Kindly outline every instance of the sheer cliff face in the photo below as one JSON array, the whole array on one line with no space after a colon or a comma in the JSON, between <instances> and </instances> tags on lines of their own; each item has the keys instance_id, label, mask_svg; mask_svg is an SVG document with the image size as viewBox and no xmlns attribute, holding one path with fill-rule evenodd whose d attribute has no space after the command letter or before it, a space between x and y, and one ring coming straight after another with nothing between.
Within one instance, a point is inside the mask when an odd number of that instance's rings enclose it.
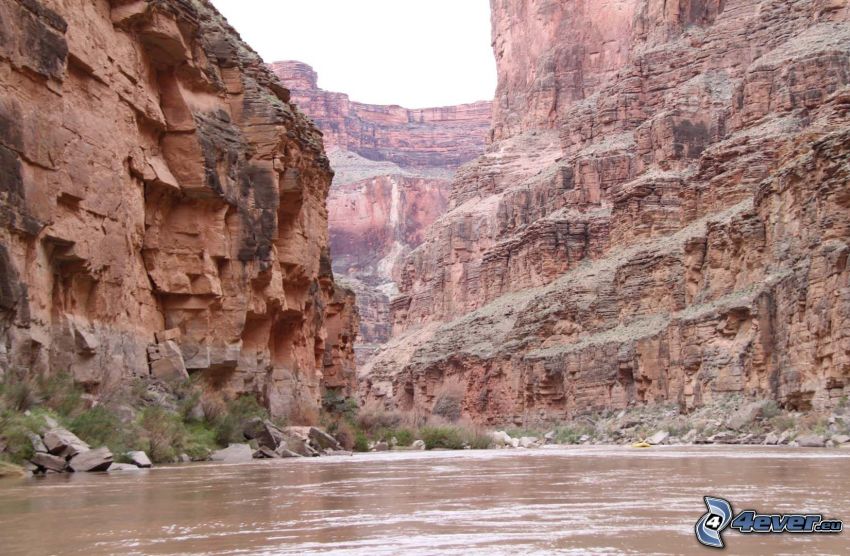
<instances>
[{"instance_id":1,"label":"sheer cliff face","mask_svg":"<svg viewBox=\"0 0 850 556\"><path fill-rule=\"evenodd\" d=\"M850 188L848 184L850 85L850 8L844 0L643 0L602 2L493 0L494 48L500 70L491 145L482 157L462 169L453 183L448 212L430 228L423 243L403 262L401 295L393 300L394 336L361 373L362 394L399 408L429 411L447 385L465 387L464 413L479 421L530 421L562 418L583 411L670 400L690 408L728 391L769 396L792 408L828 408L850 393L850 268Z\"/></svg>"},{"instance_id":2,"label":"sheer cliff face","mask_svg":"<svg viewBox=\"0 0 850 556\"><path fill-rule=\"evenodd\" d=\"M376 347L388 339L390 330L389 299L395 294L400 276L399 262L423 240L426 229L446 210L451 180L458 166L475 158L483 152L491 118L491 103L483 102L457 106L411 110L395 106L370 105L351 101L346 94L325 91L318 87L316 73L305 63L289 61L272 63L270 67L291 91L296 105L322 129L324 142L336 174L328 201L331 249L335 272L346 280L356 292L361 320L358 361L365 362Z\"/></svg>"},{"instance_id":3,"label":"sheer cliff face","mask_svg":"<svg viewBox=\"0 0 850 556\"><path fill-rule=\"evenodd\" d=\"M199 373L214 392L256 394L276 415L307 414L317 407L324 388L351 390L356 319L351 293L334 285L328 251L326 198L332 176L318 130L290 104L289 92L205 0L98 1L4 0L0 5L0 157L3 178L0 208L0 369L4 372L46 373L68 371L95 394L132 375L171 377Z\"/></svg>"}]
</instances>

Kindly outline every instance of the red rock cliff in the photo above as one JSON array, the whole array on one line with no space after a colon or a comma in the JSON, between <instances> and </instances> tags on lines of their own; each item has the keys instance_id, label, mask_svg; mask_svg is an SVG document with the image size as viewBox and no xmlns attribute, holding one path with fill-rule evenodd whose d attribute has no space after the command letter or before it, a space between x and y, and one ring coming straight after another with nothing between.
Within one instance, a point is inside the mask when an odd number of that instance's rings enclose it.
<instances>
[{"instance_id":1,"label":"red rock cliff","mask_svg":"<svg viewBox=\"0 0 850 556\"><path fill-rule=\"evenodd\" d=\"M97 1L3 0L0 4L0 158L2 181L0 209L0 372L48 373L68 370L94 394L130 376L152 374L166 378L199 372L211 387L231 394L254 393L277 415L308 414L319 406L323 388L351 390L356 323L352 294L335 285L329 260L326 201L332 173L317 129L291 105L289 92L206 0Z\"/></svg>"},{"instance_id":2,"label":"red rock cliff","mask_svg":"<svg viewBox=\"0 0 850 556\"><path fill-rule=\"evenodd\" d=\"M400 296L393 300L394 336L363 371L362 393L392 406L429 412L442 392L461 386L464 413L481 422L557 420L584 411L671 400L691 408L723 392L769 396L792 408L829 408L850 392L850 286L850 209L848 112L850 105L850 9L844 0L608 0L492 0L494 49L500 71L491 144L483 156L463 169L454 180L448 211L404 262Z\"/></svg>"},{"instance_id":3,"label":"red rock cliff","mask_svg":"<svg viewBox=\"0 0 850 556\"><path fill-rule=\"evenodd\" d=\"M346 279L356 292L361 319L361 340L358 344L359 361L364 362L375 348L387 340L390 330L389 297L397 293L396 283L400 278L398 262L422 241L425 231L446 209L451 178L459 165L482 154L489 127L491 104L486 102L447 107L412 110L394 106L371 105L350 101L346 94L329 92L318 88L316 72L303 62L275 62L270 66L292 92L293 99L324 133L324 141L336 173L328 202L330 222L330 240L335 272Z\"/></svg>"}]
</instances>

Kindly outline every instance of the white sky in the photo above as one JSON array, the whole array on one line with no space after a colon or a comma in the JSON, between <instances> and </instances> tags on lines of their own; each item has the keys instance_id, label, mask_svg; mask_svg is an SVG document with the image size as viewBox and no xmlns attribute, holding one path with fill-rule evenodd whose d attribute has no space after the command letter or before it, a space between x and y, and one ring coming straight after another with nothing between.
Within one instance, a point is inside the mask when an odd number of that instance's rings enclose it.
<instances>
[{"instance_id":1,"label":"white sky","mask_svg":"<svg viewBox=\"0 0 850 556\"><path fill-rule=\"evenodd\" d=\"M318 73L320 87L326 90L347 93L352 100L376 104L397 104L410 108L440 106L493 99L496 83L496 69L491 47L489 0L211 0L246 42L268 62L283 60L297 60L310 64Z\"/></svg>"}]
</instances>

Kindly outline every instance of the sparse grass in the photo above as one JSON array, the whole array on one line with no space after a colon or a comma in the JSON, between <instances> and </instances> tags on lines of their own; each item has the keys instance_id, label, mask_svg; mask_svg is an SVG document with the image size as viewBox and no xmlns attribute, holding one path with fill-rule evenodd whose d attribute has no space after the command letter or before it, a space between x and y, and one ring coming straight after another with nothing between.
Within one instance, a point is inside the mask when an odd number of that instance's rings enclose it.
<instances>
[{"instance_id":1,"label":"sparse grass","mask_svg":"<svg viewBox=\"0 0 850 556\"><path fill-rule=\"evenodd\" d=\"M382 429L377 433L375 438L378 440L383 440L389 442L393 438L395 438L398 446L410 446L415 439L413 431L407 428L400 428L396 429Z\"/></svg>"},{"instance_id":2,"label":"sparse grass","mask_svg":"<svg viewBox=\"0 0 850 556\"><path fill-rule=\"evenodd\" d=\"M534 437L541 438L545 433L537 429L530 428L524 427L513 427L504 429L507 434L514 438L529 437Z\"/></svg>"},{"instance_id":3,"label":"sparse grass","mask_svg":"<svg viewBox=\"0 0 850 556\"><path fill-rule=\"evenodd\" d=\"M590 436L594 429L582 424L567 424L555 428L554 441L559 444L578 444L582 436L586 435Z\"/></svg>"}]
</instances>

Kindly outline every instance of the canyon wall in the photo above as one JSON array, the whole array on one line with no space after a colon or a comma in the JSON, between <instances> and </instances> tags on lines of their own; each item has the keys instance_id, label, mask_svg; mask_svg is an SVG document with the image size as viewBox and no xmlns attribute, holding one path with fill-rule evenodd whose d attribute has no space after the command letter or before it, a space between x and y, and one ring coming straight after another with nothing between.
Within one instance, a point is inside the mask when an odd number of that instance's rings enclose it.
<instances>
[{"instance_id":1,"label":"canyon wall","mask_svg":"<svg viewBox=\"0 0 850 556\"><path fill-rule=\"evenodd\" d=\"M361 317L360 336L357 346L358 361L363 364L375 349L388 340L391 327L388 301L396 294L400 275L398 263L423 240L425 231L446 209L452 177L458 167L483 153L491 119L491 102L483 102L439 108L411 109L354 102L345 94L319 89L317 73L302 61L273 62L270 67L290 90L296 105L321 128L335 174L328 202L331 249L335 273L354 289Z\"/></svg>"},{"instance_id":2,"label":"canyon wall","mask_svg":"<svg viewBox=\"0 0 850 556\"><path fill-rule=\"evenodd\" d=\"M305 420L318 409L326 388L350 393L354 377L353 344L358 327L352 292L335 285L329 259L326 200L333 174L318 129L294 107L288 91L206 0L1 0L0 5L0 221L0 374L35 375L68 371L95 396L136 375L171 380L197 374L215 395L255 394L274 414Z\"/></svg>"},{"instance_id":3,"label":"canyon wall","mask_svg":"<svg viewBox=\"0 0 850 556\"><path fill-rule=\"evenodd\" d=\"M527 423L565 419L584 412L673 400L685 411L726 393L772 397L790 409L829 409L850 395L850 182L850 8L845 0L492 0L493 43L499 74L491 142L483 156L461 169L453 183L448 209L403 263L399 295L392 300L393 336L361 371L362 397L391 407L429 413L452 397L474 421Z\"/></svg>"}]
</instances>

